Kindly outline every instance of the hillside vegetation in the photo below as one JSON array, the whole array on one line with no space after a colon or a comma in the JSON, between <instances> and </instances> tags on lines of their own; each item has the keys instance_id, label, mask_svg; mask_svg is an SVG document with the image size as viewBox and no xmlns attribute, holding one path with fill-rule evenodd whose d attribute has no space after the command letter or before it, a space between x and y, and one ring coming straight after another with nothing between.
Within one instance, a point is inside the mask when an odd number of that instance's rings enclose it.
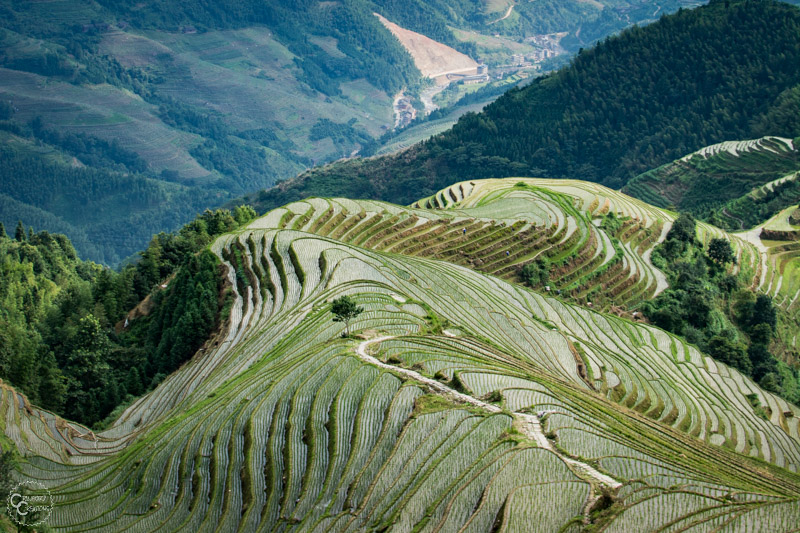
<instances>
[{"instance_id":1,"label":"hillside vegetation","mask_svg":"<svg viewBox=\"0 0 800 533\"><path fill-rule=\"evenodd\" d=\"M764 222L783 209L800 201L800 185L797 181L800 164L797 143L789 139L766 137L757 140L723 143L707 147L673 162L635 177L622 189L626 193L661 207L668 207L690 213L713 224L732 231L748 229Z\"/></svg>"},{"instance_id":2,"label":"hillside vegetation","mask_svg":"<svg viewBox=\"0 0 800 533\"><path fill-rule=\"evenodd\" d=\"M256 214L249 208L239 208L232 214L226 211L207 211L175 234L158 233L134 264L129 264L119 273L91 262L81 261L66 236L17 226L11 239L0 226L0 378L13 384L33 402L69 419L94 427L115 410L156 385L192 355L203 344L229 311L231 302L225 299L225 284L218 271L218 260L208 252L200 253L214 237L249 221Z\"/></svg>"},{"instance_id":3,"label":"hillside vegetation","mask_svg":"<svg viewBox=\"0 0 800 533\"><path fill-rule=\"evenodd\" d=\"M800 133L797 110L800 79L800 9L781 2L718 1L706 6L662 17L655 24L629 29L579 54L570 65L523 88L511 90L478 114L465 114L452 129L402 153L376 159L347 161L302 174L255 198L263 210L311 195L350 195L410 203L416 194L432 194L437 190L464 179L527 175L555 178L577 178L604 183L617 189L636 175L717 142L774 135L792 139Z\"/></svg>"},{"instance_id":4,"label":"hillside vegetation","mask_svg":"<svg viewBox=\"0 0 800 533\"><path fill-rule=\"evenodd\" d=\"M535 250L552 259L587 234L586 247L624 262L655 246L622 239L600 244L628 224L627 238L647 228L671 225L670 214L593 184L522 179L461 183L407 208L381 202L313 198L286 206L216 239L208 249L224 267L234 297L226 327L156 389L129 406L108 430L96 433L39 408L4 384L2 400L4 443L20 452L20 475L43 482L59 499L48 524L57 529L136 530L174 529L375 531L623 531L677 528L785 531L795 526L800 504L800 409L754 384L749 378L659 328L579 306L501 279L503 264L536 263ZM777 275L767 263L765 273L753 269L762 262L755 246L732 237L743 279ZM332 301L346 294L365 310L348 324L355 337L343 336L345 324L332 320ZM648 291L647 262L640 259L641 279L619 272ZM699 240L725 233L709 226L699 226ZM588 234L584 221L600 230ZM571 264L579 272L593 267Z\"/></svg>"}]
</instances>

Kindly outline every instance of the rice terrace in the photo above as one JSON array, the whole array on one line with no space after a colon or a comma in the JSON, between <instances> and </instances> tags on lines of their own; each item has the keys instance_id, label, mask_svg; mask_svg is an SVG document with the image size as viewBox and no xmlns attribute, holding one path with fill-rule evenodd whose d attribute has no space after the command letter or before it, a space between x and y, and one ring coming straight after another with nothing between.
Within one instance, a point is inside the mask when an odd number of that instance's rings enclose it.
<instances>
[{"instance_id":1,"label":"rice terrace","mask_svg":"<svg viewBox=\"0 0 800 533\"><path fill-rule=\"evenodd\" d=\"M800 533L800 0L183 0L0 0L0 503L0 532L359 533Z\"/></svg>"},{"instance_id":2,"label":"rice terrace","mask_svg":"<svg viewBox=\"0 0 800 533\"><path fill-rule=\"evenodd\" d=\"M498 531L791 530L800 514L800 410L672 334L634 320L625 308L664 289L663 275L649 262L649 252L667 233L676 215L595 184L573 181L513 178L458 183L408 208L381 202L313 198L282 207L215 241L210 249L224 263L234 300L227 325L186 364L125 411L111 428L98 434L37 408L8 386L3 395L4 440L24 453L23 475L47 485L57 497L50 525L64 530L333 531ZM730 236L741 269L755 285L783 286L777 257L736 234ZM514 266L543 257L555 266L547 289L535 292L513 282ZM331 302L346 294L365 309L350 325L353 336L343 338L344 325L331 320ZM699 239L725 233L711 226L698 225Z\"/></svg>"}]
</instances>

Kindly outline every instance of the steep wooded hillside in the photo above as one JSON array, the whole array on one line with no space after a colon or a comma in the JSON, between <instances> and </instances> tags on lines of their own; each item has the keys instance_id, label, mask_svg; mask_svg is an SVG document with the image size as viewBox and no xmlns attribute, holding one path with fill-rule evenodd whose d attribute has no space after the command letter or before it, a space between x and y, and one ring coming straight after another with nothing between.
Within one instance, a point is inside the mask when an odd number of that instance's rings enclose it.
<instances>
[{"instance_id":1,"label":"steep wooded hillside","mask_svg":"<svg viewBox=\"0 0 800 533\"><path fill-rule=\"evenodd\" d=\"M72 420L95 427L109 415L153 387L195 353L229 312L231 301L226 299L225 281L219 274L219 265L212 253L200 253L215 237L250 221L256 213L246 206L231 212L208 210L174 234L158 233L134 263L117 272L89 261L81 261L67 237L18 225L9 237L0 223L0 378L27 396L30 401Z\"/></svg>"}]
</instances>

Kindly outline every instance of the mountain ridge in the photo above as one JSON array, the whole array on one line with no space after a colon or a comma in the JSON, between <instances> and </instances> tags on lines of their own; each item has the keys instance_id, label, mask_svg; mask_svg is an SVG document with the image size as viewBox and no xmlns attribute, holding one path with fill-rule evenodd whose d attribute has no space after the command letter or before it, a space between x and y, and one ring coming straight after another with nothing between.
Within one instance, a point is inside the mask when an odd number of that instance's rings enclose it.
<instances>
[{"instance_id":1,"label":"mountain ridge","mask_svg":"<svg viewBox=\"0 0 800 533\"><path fill-rule=\"evenodd\" d=\"M685 211L731 231L747 229L767 220L776 212L790 205L800 202L800 194L795 189L796 174L800 167L796 143L789 139L774 137L766 137L747 141L727 142L707 147L660 167L633 178L622 190L627 193L662 207L671 207Z\"/></svg>"},{"instance_id":2,"label":"mountain ridge","mask_svg":"<svg viewBox=\"0 0 800 533\"><path fill-rule=\"evenodd\" d=\"M310 171L248 198L262 212L305 196L357 195L411 203L419 190L425 196L459 180L525 175L559 178L579 177L618 188L635 175L720 141L775 135L793 139L800 131L795 112L800 60L800 43L797 38L800 13L797 8L780 2L719 2L691 10L684 10L645 27L629 29L578 55L570 66L519 89L513 89L478 113L465 115L449 130L393 156L343 162ZM764 31L775 38L768 42L760 37ZM669 78L657 72L674 72ZM783 60L796 55L799 61Z\"/></svg>"}]
</instances>

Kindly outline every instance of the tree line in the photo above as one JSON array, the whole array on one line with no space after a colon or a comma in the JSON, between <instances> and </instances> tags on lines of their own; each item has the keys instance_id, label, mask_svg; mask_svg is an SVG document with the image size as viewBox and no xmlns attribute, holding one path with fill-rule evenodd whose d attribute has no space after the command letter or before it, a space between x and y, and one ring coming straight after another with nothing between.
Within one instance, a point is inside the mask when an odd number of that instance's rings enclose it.
<instances>
[{"instance_id":1,"label":"tree line","mask_svg":"<svg viewBox=\"0 0 800 533\"><path fill-rule=\"evenodd\" d=\"M705 249L695 236L695 219L684 212L674 223L665 241L656 248L651 256L653 263L667 275L669 287L655 298L642 304L643 314L654 324L680 336L714 358L737 369L754 380L765 389L780 395L796 404L800 404L800 376L797 371L778 359L774 353L783 341L777 334L780 315L769 295L757 293L746 286L747 280L741 275L734 275L731 268L736 260L729 241L722 238L712 238Z\"/></svg>"},{"instance_id":2,"label":"tree line","mask_svg":"<svg viewBox=\"0 0 800 533\"><path fill-rule=\"evenodd\" d=\"M215 236L239 227L256 216L249 206L233 210L208 210L175 233L156 234L137 260L118 271L79 259L67 236L34 230L18 223L11 238L0 224L0 377L27 395L32 402L65 417L95 427L101 427L104 419L111 419L137 396L151 389L193 355L225 317L232 300L226 299L218 259L206 249Z\"/></svg>"}]
</instances>

